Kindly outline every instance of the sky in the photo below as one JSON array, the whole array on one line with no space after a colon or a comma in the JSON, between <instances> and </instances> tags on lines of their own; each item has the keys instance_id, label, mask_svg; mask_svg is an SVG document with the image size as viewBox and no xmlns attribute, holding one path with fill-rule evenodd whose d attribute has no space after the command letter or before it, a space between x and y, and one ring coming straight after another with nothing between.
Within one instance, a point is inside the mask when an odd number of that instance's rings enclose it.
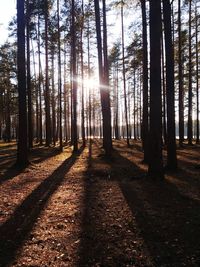
<instances>
[{"instance_id":1,"label":"sky","mask_svg":"<svg viewBox=\"0 0 200 267\"><path fill-rule=\"evenodd\" d=\"M4 43L7 40L8 36L8 32L7 30L9 22L11 21L13 16L16 15L16 0L0 0L0 45ZM111 28L111 32L114 30L114 36L117 32L119 35L120 27L120 17L119 15L117 16L111 13L110 13L108 17L108 23L110 24L114 23L115 25L114 29L112 29ZM112 41L113 37L113 34L110 34L112 35L107 37L109 38L110 36L110 41ZM125 24L127 23L127 19L125 14Z\"/></svg>"},{"instance_id":2,"label":"sky","mask_svg":"<svg viewBox=\"0 0 200 267\"><path fill-rule=\"evenodd\" d=\"M0 44L2 44L7 40L8 36L8 32L7 30L9 21L11 21L13 16L16 14L16 0L0 0Z\"/></svg>"}]
</instances>

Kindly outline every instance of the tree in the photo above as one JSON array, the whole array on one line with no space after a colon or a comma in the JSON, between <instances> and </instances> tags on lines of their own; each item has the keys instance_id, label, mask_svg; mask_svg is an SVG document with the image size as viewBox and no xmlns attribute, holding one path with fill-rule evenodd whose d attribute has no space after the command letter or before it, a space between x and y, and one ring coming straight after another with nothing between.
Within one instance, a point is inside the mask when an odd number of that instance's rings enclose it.
<instances>
[{"instance_id":1,"label":"tree","mask_svg":"<svg viewBox=\"0 0 200 267\"><path fill-rule=\"evenodd\" d=\"M121 4L121 28L122 50L122 59L123 75L123 81L124 97L125 114L126 127L127 143L128 147L129 145L129 126L128 122L127 105L127 101L126 84L126 80L125 63L125 56L124 39L124 11L123 7L124 5L124 1L121 1L120 6Z\"/></svg>"},{"instance_id":2,"label":"tree","mask_svg":"<svg viewBox=\"0 0 200 267\"><path fill-rule=\"evenodd\" d=\"M81 19L81 70L82 88L82 92L81 101L82 105L81 112L81 130L83 143L83 147L85 147L86 143L85 136L85 105L84 103L85 99L84 88L84 70L83 51L83 41L84 23L85 16L84 13L84 1L82 0L81 10L82 14Z\"/></svg>"},{"instance_id":3,"label":"tree","mask_svg":"<svg viewBox=\"0 0 200 267\"><path fill-rule=\"evenodd\" d=\"M167 105L167 167L171 169L176 169L177 167L176 148L175 125L175 101L174 96L175 92L174 85L174 50L172 42L171 16L171 10L170 1L168 0L163 0L164 25L165 40L165 44L166 66L166 83Z\"/></svg>"},{"instance_id":4,"label":"tree","mask_svg":"<svg viewBox=\"0 0 200 267\"><path fill-rule=\"evenodd\" d=\"M148 171L148 175L154 179L163 179L164 177L163 165L162 154L162 117L161 94L161 2L156 0L152 0L150 3L150 118L149 147L151 154L151 156L148 161L149 165Z\"/></svg>"},{"instance_id":5,"label":"tree","mask_svg":"<svg viewBox=\"0 0 200 267\"><path fill-rule=\"evenodd\" d=\"M193 133L192 126L193 128L192 110L192 42L191 44L192 35L191 30L192 32L191 26L192 28L191 22L192 24L192 0L189 0L189 65L188 90L188 126L187 130L188 144L192 144Z\"/></svg>"},{"instance_id":6,"label":"tree","mask_svg":"<svg viewBox=\"0 0 200 267\"><path fill-rule=\"evenodd\" d=\"M98 57L99 73L100 87L101 103L102 108L103 124L103 146L105 150L106 155L109 157L112 149L111 123L111 118L110 103L110 99L107 76L108 78L107 70L108 72L108 67L106 62L103 63L106 65L103 65L102 45L101 28L99 2L98 0L94 0L95 8L95 17L96 25L97 43ZM105 10L104 11L104 42L104 48L105 48L105 43L106 43L105 38L106 34ZM106 53L104 49L104 61L106 57L105 53ZM105 6L105 1L104 4Z\"/></svg>"},{"instance_id":7,"label":"tree","mask_svg":"<svg viewBox=\"0 0 200 267\"><path fill-rule=\"evenodd\" d=\"M198 43L199 45L198 34L199 27L198 23L199 17L197 11L197 2L196 0L195 13L195 30L196 48L196 106L197 111L196 114L197 119L196 128L196 142L198 145L200 141L199 138L199 50Z\"/></svg>"},{"instance_id":8,"label":"tree","mask_svg":"<svg viewBox=\"0 0 200 267\"><path fill-rule=\"evenodd\" d=\"M48 32L49 14L49 0L45 0L44 4L45 6L45 11L44 9L45 15L45 106L46 124L46 146L50 146L51 140L51 128L50 111L50 101L49 82L49 53L48 46L49 48L48 41Z\"/></svg>"},{"instance_id":9,"label":"tree","mask_svg":"<svg viewBox=\"0 0 200 267\"><path fill-rule=\"evenodd\" d=\"M178 74L179 92L179 145L181 146L183 145L184 135L184 99L183 82L183 75L182 56L182 43L181 24L181 0L178 0Z\"/></svg>"},{"instance_id":10,"label":"tree","mask_svg":"<svg viewBox=\"0 0 200 267\"><path fill-rule=\"evenodd\" d=\"M61 42L60 37L61 39L60 28L60 2L61 1L57 0L57 22L58 40L58 86L59 104L59 135L60 147L60 151L64 150L63 149L62 132L62 80L61 73L62 75L61 66Z\"/></svg>"},{"instance_id":11,"label":"tree","mask_svg":"<svg viewBox=\"0 0 200 267\"><path fill-rule=\"evenodd\" d=\"M29 0L27 0L26 3L26 50L27 58L26 56L27 74L27 85L28 103L28 140L29 148L32 148L33 146L33 132L32 107L32 97L31 86L31 82L30 63L30 14L31 16L30 9L30 5Z\"/></svg>"},{"instance_id":12,"label":"tree","mask_svg":"<svg viewBox=\"0 0 200 267\"><path fill-rule=\"evenodd\" d=\"M142 127L142 138L144 154L144 162L148 162L148 133L149 129L148 124L148 55L147 36L147 31L146 12L146 0L141 0L142 18L142 31L143 51L143 108Z\"/></svg>"},{"instance_id":13,"label":"tree","mask_svg":"<svg viewBox=\"0 0 200 267\"><path fill-rule=\"evenodd\" d=\"M22 167L26 166L28 163L28 146L27 125L27 118L26 95L26 72L25 65L26 67L25 60L25 25L24 4L24 0L17 0L17 55L17 73L18 83L19 115L18 137L17 150L17 166Z\"/></svg>"},{"instance_id":14,"label":"tree","mask_svg":"<svg viewBox=\"0 0 200 267\"><path fill-rule=\"evenodd\" d=\"M74 0L72 0L71 12L72 20L71 31L72 41L71 45L72 53L72 93L73 114L73 126L72 124L73 132L73 149L75 153L78 149L77 132L77 69L76 62L77 64L76 53L76 42L75 15L75 4Z\"/></svg>"}]
</instances>

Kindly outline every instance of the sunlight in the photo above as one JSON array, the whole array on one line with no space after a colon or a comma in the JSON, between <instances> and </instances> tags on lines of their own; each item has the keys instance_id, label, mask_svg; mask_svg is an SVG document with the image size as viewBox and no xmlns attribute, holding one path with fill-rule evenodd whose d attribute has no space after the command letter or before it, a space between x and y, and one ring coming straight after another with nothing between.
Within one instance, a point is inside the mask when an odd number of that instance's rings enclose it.
<instances>
[{"instance_id":1,"label":"sunlight","mask_svg":"<svg viewBox=\"0 0 200 267\"><path fill-rule=\"evenodd\" d=\"M98 78L97 78L93 76L94 77L89 78L85 78L82 83L82 79L79 77L77 80L77 81L80 87L80 84L81 86L83 82L84 86L84 90L86 91L89 91L90 89L98 91L99 89L107 91L105 90L109 90L109 86L103 85L101 84L100 86L99 82Z\"/></svg>"},{"instance_id":2,"label":"sunlight","mask_svg":"<svg viewBox=\"0 0 200 267\"><path fill-rule=\"evenodd\" d=\"M84 84L86 88L94 88L98 86L98 80L94 78L88 78L84 79Z\"/></svg>"}]
</instances>

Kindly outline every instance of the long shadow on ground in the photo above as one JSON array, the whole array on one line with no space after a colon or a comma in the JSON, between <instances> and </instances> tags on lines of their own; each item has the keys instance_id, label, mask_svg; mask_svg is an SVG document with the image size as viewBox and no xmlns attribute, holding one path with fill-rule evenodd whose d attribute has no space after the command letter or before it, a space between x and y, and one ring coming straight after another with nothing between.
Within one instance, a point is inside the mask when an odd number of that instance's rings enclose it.
<instances>
[{"instance_id":1,"label":"long shadow on ground","mask_svg":"<svg viewBox=\"0 0 200 267\"><path fill-rule=\"evenodd\" d=\"M66 174L70 169L76 161L83 149L80 149L79 153L74 154L63 162L59 167L30 194L15 211L12 215L0 228L0 266L3 267L9 266L14 259L17 251L23 244L34 225L43 208L44 208L52 194L54 193L62 182Z\"/></svg>"},{"instance_id":2,"label":"long shadow on ground","mask_svg":"<svg viewBox=\"0 0 200 267\"><path fill-rule=\"evenodd\" d=\"M115 149L113 161L107 161L110 166L109 171L103 170L88 169L87 177L85 181L85 197L83 205L84 211L83 216L79 266L159 266L200 266L200 202L183 194L175 184L166 179L162 182L156 182L148 178L143 170L116 150ZM119 246L125 241L118 238L125 235L123 227L114 229L109 225L104 223L105 216L114 216L113 214L107 215L106 210L108 207L106 205L107 200L102 201L102 196L109 188L102 184L102 181L107 179L108 183L113 181L117 182L131 211L133 228L129 220L129 225L132 232L139 231L141 236L148 251L150 259L152 265L148 265L144 262L139 263L133 258L131 262L127 256L123 246ZM135 227L135 220L137 224L137 230ZM116 214L116 221L119 219ZM177 179L182 179L178 175ZM137 256L132 253L133 257Z\"/></svg>"},{"instance_id":3,"label":"long shadow on ground","mask_svg":"<svg viewBox=\"0 0 200 267\"><path fill-rule=\"evenodd\" d=\"M177 187L166 179L161 182L156 182L147 178L134 181L124 181L119 178L119 184L125 198L131 210L133 215L136 219L144 240L147 246L155 266L199 266L200 250L200 202L181 193ZM130 165L130 161L115 151L115 155L120 162L125 165Z\"/></svg>"},{"instance_id":4,"label":"long shadow on ground","mask_svg":"<svg viewBox=\"0 0 200 267\"><path fill-rule=\"evenodd\" d=\"M93 150L97 150L89 153L88 168L85 177L85 189L83 206L82 229L81 240L79 250L79 257L80 255L78 266L121 266L147 266L145 258L136 260L131 257L130 248L134 246L130 237L127 238L127 223L122 216L123 215L118 213L122 206L118 207L120 201L119 198L118 191L114 191L112 196L113 187L112 186L112 181L117 179L116 174L120 172L122 174L127 170L127 166L119 164L115 159L108 161L103 157L102 157L99 142L93 142ZM100 157L93 158L91 163L90 155L100 153ZM134 173L135 168L132 163L128 165ZM115 164L119 167L120 165L120 170L115 168ZM134 265L139 262L144 265ZM101 161L103 164L101 167ZM111 163L111 169L109 166Z\"/></svg>"},{"instance_id":5,"label":"long shadow on ground","mask_svg":"<svg viewBox=\"0 0 200 267\"><path fill-rule=\"evenodd\" d=\"M13 144L11 145L6 146L6 147L10 148L6 151L6 153L10 154L5 156L5 154L3 150L1 154L0 157L0 169L2 172L2 174L0 174L0 185L4 182L12 179L17 175L24 171L23 170L17 167L19 166L15 165L16 157L16 150L12 149L17 145ZM35 147L30 153L29 157L31 164L34 164L41 163L46 160L59 154L60 152L59 148L51 147L52 148L42 147ZM5 146L4 145L3 149L5 148Z\"/></svg>"}]
</instances>

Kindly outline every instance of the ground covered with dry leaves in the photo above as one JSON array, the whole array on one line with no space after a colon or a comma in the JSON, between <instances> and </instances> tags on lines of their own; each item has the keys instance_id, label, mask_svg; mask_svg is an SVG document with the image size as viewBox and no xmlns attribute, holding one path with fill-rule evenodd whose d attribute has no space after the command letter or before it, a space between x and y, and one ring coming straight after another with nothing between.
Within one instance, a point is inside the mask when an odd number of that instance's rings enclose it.
<instances>
[{"instance_id":1,"label":"ground covered with dry leaves","mask_svg":"<svg viewBox=\"0 0 200 267\"><path fill-rule=\"evenodd\" d=\"M78 153L72 154L71 146L66 146L63 153L59 153L58 149L35 146L31 153L31 165L22 171L12 168L16 155L16 148L14 143L8 144L0 144L0 266L33 267L53 266L57 267L74 266L120 266L174 266L200 266L200 147L185 145L183 149L178 149L179 169L175 172L167 172L163 182L150 180L146 175L147 166L142 163L143 156L140 142L132 142L131 148L126 148L126 141L114 141L114 150L112 158L108 160L103 157L100 140L94 140L85 148L80 148Z\"/></svg>"}]
</instances>

